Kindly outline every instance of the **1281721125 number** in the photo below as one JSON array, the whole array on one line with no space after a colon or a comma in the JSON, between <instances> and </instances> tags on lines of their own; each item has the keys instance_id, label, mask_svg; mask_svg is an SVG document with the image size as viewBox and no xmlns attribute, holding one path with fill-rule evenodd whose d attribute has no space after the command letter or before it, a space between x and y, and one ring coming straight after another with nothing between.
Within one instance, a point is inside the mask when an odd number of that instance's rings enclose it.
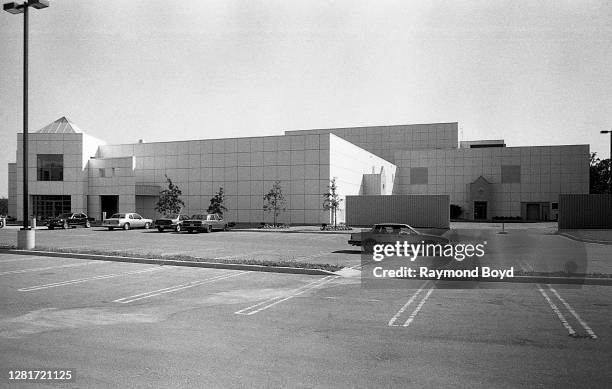
<instances>
[{"instance_id":1,"label":"1281721125 number","mask_svg":"<svg viewBox=\"0 0 612 389\"><path fill-rule=\"evenodd\" d=\"M60 381L64 382L69 381L74 381L77 372L73 369L54 369L42 368L40 369L8 369L3 376L10 381Z\"/></svg>"}]
</instances>

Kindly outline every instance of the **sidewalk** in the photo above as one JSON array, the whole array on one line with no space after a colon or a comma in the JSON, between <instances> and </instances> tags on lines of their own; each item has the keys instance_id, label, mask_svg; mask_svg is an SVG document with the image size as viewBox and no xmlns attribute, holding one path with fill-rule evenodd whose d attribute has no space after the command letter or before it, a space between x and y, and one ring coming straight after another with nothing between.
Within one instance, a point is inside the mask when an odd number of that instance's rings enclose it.
<instances>
[{"instance_id":1,"label":"sidewalk","mask_svg":"<svg viewBox=\"0 0 612 389\"><path fill-rule=\"evenodd\" d=\"M558 234L574 240L590 243L594 243L612 245L612 229L583 229L577 230L571 229L566 229L564 230L558 230Z\"/></svg>"}]
</instances>

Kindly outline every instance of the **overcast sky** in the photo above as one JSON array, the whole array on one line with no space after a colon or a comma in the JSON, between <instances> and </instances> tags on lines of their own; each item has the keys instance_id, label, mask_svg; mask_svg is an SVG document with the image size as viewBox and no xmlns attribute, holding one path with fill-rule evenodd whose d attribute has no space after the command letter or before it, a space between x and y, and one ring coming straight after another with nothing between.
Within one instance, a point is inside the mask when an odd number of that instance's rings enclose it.
<instances>
[{"instance_id":1,"label":"overcast sky","mask_svg":"<svg viewBox=\"0 0 612 389\"><path fill-rule=\"evenodd\" d=\"M459 121L460 140L504 138L508 146L587 143L603 157L608 158L609 139L598 132L612 127L612 4L608 1L372 1L224 0L218 1L52 0L50 8L30 12L30 131L34 131L64 115L88 133L111 143L192 139L282 134L283 130ZM0 196L7 196L7 163L15 161L16 135L22 127L22 16L0 13Z\"/></svg>"}]
</instances>

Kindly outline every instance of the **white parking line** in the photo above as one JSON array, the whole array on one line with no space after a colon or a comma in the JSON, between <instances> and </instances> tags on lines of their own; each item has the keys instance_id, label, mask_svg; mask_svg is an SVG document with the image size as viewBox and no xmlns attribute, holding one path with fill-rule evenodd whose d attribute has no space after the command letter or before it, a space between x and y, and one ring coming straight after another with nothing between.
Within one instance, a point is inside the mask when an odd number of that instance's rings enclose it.
<instances>
[{"instance_id":1,"label":"white parking line","mask_svg":"<svg viewBox=\"0 0 612 389\"><path fill-rule=\"evenodd\" d=\"M430 281L426 281L410 298L400 309L388 322L388 326L399 326L393 323L395 323L395 322L401 315L409 305L413 302L416 297L425 287L429 282Z\"/></svg>"},{"instance_id":2,"label":"white parking line","mask_svg":"<svg viewBox=\"0 0 612 389\"><path fill-rule=\"evenodd\" d=\"M597 335L594 332L588 325L578 314L560 295L551 285L547 285L551 291L564 305L568 311L572 314L585 330L589 335L592 339L597 339Z\"/></svg>"},{"instance_id":3,"label":"white parking line","mask_svg":"<svg viewBox=\"0 0 612 389\"><path fill-rule=\"evenodd\" d=\"M561 322L563 326L567 329L570 336L575 336L576 334L575 330L572 327L565 318L564 316L558 308L554 303L549 297L544 290L539 284L535 284L540 292L546 300L553 311L557 316Z\"/></svg>"},{"instance_id":4,"label":"white parking line","mask_svg":"<svg viewBox=\"0 0 612 389\"><path fill-rule=\"evenodd\" d=\"M71 285L85 282L98 280L111 278L128 275L139 274L149 272L158 271L166 268L163 267L158 267L148 268L147 269L121 273L110 274L79 279L69 280L65 281L34 286L18 289L18 291L25 292L39 290L68 285Z\"/></svg>"},{"instance_id":5,"label":"white parking line","mask_svg":"<svg viewBox=\"0 0 612 389\"><path fill-rule=\"evenodd\" d=\"M69 264L61 265L50 266L44 267L32 268L16 270L0 272L0 276L4 275L15 274L19 274L24 273L41 271L55 269L73 267L89 265L94 264L94 262L86 262L84 263Z\"/></svg>"},{"instance_id":6,"label":"white parking line","mask_svg":"<svg viewBox=\"0 0 612 389\"><path fill-rule=\"evenodd\" d=\"M262 311L280 303L286 301L290 299L306 292L320 287L325 284L334 280L341 276L326 276L294 290L287 295L283 295L272 298L235 312L235 314L248 315L252 315Z\"/></svg>"},{"instance_id":7,"label":"white parking line","mask_svg":"<svg viewBox=\"0 0 612 389\"><path fill-rule=\"evenodd\" d=\"M425 296L420 302L404 324L403 327L408 327L412 322L425 303L426 301L432 293L434 289L434 287L430 288Z\"/></svg>"},{"instance_id":8,"label":"white parking line","mask_svg":"<svg viewBox=\"0 0 612 389\"><path fill-rule=\"evenodd\" d=\"M121 303L125 304L144 299L153 297L186 289L221 280L223 280L242 275L249 272L244 271L242 272L237 272L225 273L206 279L160 289L154 291L146 292L114 300L113 302Z\"/></svg>"}]
</instances>

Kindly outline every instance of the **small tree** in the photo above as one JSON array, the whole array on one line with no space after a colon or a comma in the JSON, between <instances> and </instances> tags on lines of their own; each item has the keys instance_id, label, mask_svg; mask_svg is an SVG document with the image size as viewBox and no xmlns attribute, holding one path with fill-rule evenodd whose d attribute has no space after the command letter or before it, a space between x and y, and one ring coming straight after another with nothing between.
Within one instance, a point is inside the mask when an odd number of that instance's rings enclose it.
<instances>
[{"instance_id":1,"label":"small tree","mask_svg":"<svg viewBox=\"0 0 612 389\"><path fill-rule=\"evenodd\" d=\"M606 159L602 160L593 152L590 158L590 194L602 194L609 193L610 168L610 159Z\"/></svg>"},{"instance_id":2,"label":"small tree","mask_svg":"<svg viewBox=\"0 0 612 389\"><path fill-rule=\"evenodd\" d=\"M182 192L177 185L174 184L170 178L166 175L165 176L168 184L168 188L161 191L159 197L158 201L155 207L156 211L164 215L168 215L174 213L180 213L182 208L185 204L180 198Z\"/></svg>"},{"instance_id":3,"label":"small tree","mask_svg":"<svg viewBox=\"0 0 612 389\"><path fill-rule=\"evenodd\" d=\"M335 177L330 181L330 185L328 185L328 192L323 194L323 209L326 211L332 211L332 222L334 226L337 226L337 211L340 207L340 203L342 202L337 192L336 177Z\"/></svg>"},{"instance_id":4,"label":"small tree","mask_svg":"<svg viewBox=\"0 0 612 389\"><path fill-rule=\"evenodd\" d=\"M8 198L2 197L0 197L0 215L2 215L6 216L8 213Z\"/></svg>"},{"instance_id":5,"label":"small tree","mask_svg":"<svg viewBox=\"0 0 612 389\"><path fill-rule=\"evenodd\" d=\"M223 187L220 187L218 192L210 200L210 204L207 210L208 213L216 213L223 217L223 213L228 210L224 205L225 196Z\"/></svg>"},{"instance_id":6,"label":"small tree","mask_svg":"<svg viewBox=\"0 0 612 389\"><path fill-rule=\"evenodd\" d=\"M284 196L282 192L281 182L277 180L274 183L269 192L263 196L264 201L263 210L266 212L273 212L274 227L277 223L277 218L281 211L285 211L286 207L286 201Z\"/></svg>"}]
</instances>

